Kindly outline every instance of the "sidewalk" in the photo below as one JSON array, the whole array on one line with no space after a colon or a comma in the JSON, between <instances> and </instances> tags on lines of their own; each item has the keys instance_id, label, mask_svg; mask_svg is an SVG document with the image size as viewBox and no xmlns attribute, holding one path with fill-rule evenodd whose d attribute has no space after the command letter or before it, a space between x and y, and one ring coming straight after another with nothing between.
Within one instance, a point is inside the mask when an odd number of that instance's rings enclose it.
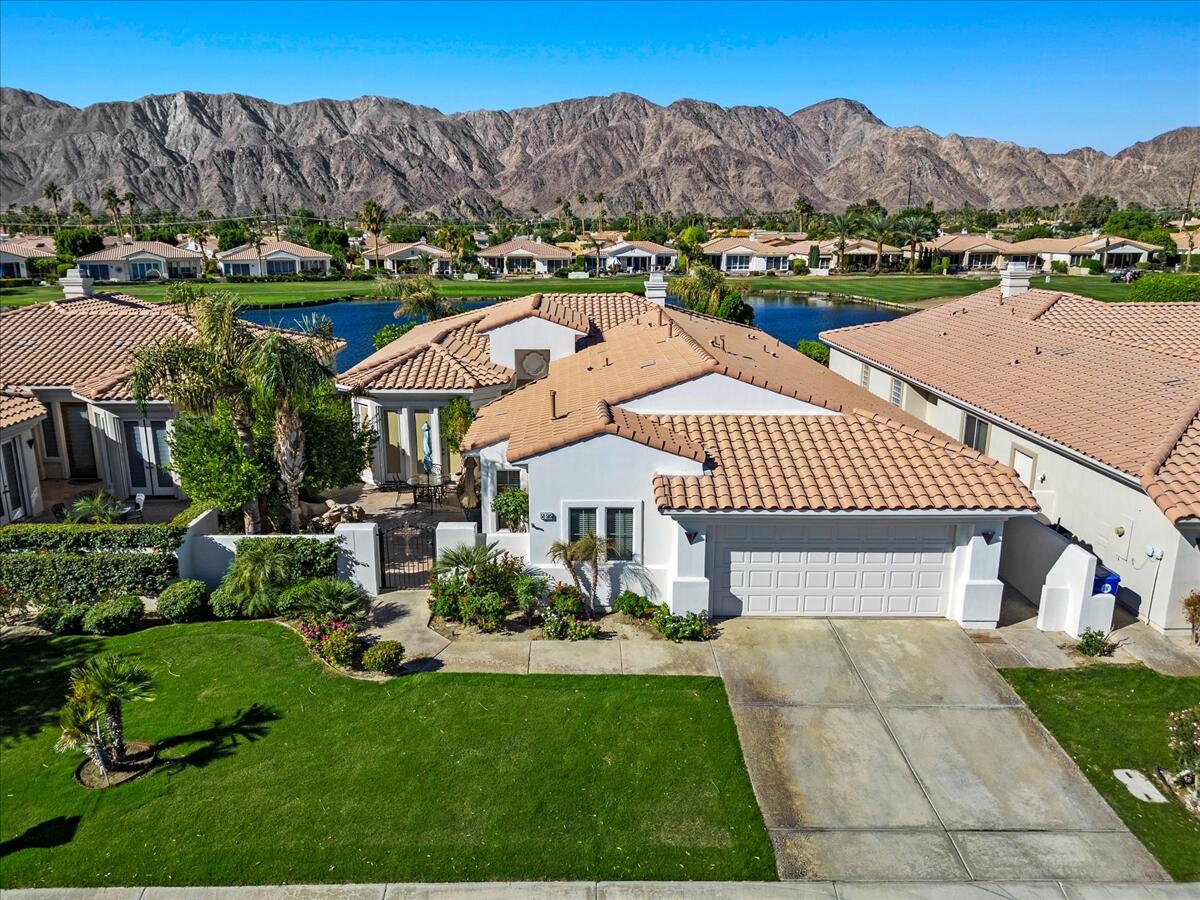
<instances>
[{"instance_id":1,"label":"sidewalk","mask_svg":"<svg viewBox=\"0 0 1200 900\"><path fill-rule=\"evenodd\" d=\"M478 900L688 900L997 900L1172 900L1198 897L1197 884L1122 884L1091 882L786 882L491 882L487 883L401 883L397 884L47 889L0 891L3 900L445 900L462 897Z\"/></svg>"}]
</instances>

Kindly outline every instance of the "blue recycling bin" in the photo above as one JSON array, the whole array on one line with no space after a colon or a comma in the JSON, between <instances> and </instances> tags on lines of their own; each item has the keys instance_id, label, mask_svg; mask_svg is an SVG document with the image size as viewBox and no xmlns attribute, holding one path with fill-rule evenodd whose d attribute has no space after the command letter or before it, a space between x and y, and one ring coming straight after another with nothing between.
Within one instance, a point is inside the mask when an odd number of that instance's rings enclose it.
<instances>
[{"instance_id":1,"label":"blue recycling bin","mask_svg":"<svg viewBox=\"0 0 1200 900\"><path fill-rule=\"evenodd\" d=\"M1119 574L1101 565L1097 565L1093 586L1093 594L1106 594L1115 595L1118 591L1120 582L1120 578Z\"/></svg>"}]
</instances>

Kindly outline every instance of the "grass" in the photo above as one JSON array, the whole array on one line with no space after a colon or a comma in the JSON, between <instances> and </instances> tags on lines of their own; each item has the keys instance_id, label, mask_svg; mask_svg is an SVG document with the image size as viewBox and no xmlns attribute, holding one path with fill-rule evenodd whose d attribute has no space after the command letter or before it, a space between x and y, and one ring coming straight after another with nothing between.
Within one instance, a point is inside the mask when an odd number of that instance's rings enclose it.
<instances>
[{"instance_id":1,"label":"grass","mask_svg":"<svg viewBox=\"0 0 1200 900\"><path fill-rule=\"evenodd\" d=\"M0 886L184 885L525 879L775 879L773 851L751 789L722 682L712 677L524 676L427 673L376 684L334 675L313 661L295 634L270 622L212 622L159 627L107 640L73 637L9 639L0 654L0 751L4 788L0 803ZM56 719L70 666L98 650L133 654L154 671L159 698L127 707L127 736L158 743L163 764L146 776L108 791L90 792L75 784L70 773L82 757L55 754Z\"/></svg>"},{"instance_id":2,"label":"grass","mask_svg":"<svg viewBox=\"0 0 1200 900\"><path fill-rule=\"evenodd\" d=\"M1072 293L1107 302L1122 302L1128 299L1129 285L1123 282L1112 283L1109 275L1051 275L1035 274L1031 279L1030 286L1034 288ZM1048 276L1049 284L1045 283Z\"/></svg>"},{"instance_id":3,"label":"grass","mask_svg":"<svg viewBox=\"0 0 1200 900\"><path fill-rule=\"evenodd\" d=\"M1168 677L1141 666L1098 664L1070 670L1012 669L1001 670L1025 702L1071 756L1117 814L1176 880L1200 880L1200 822L1172 798L1168 804L1150 804L1137 799L1113 776L1113 769L1132 768L1152 777L1155 767L1172 768L1167 744L1166 725L1167 714L1200 702L1200 677Z\"/></svg>"},{"instance_id":4,"label":"grass","mask_svg":"<svg viewBox=\"0 0 1200 900\"><path fill-rule=\"evenodd\" d=\"M948 276L920 275L841 276L840 275L786 277L766 276L747 279L753 290L790 290L840 294L868 299L905 303L940 297L956 297L976 293L999 284L999 279L971 279Z\"/></svg>"}]
</instances>

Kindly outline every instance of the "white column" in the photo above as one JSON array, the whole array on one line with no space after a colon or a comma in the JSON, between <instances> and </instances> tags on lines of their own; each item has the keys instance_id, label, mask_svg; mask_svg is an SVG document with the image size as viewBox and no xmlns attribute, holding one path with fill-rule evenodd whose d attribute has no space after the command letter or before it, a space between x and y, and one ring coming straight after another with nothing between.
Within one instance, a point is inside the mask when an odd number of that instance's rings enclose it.
<instances>
[{"instance_id":1,"label":"white column","mask_svg":"<svg viewBox=\"0 0 1200 900\"><path fill-rule=\"evenodd\" d=\"M401 463L401 476L406 479L417 473L414 466L415 456L414 432L415 428L414 410L410 407L401 407L398 411L398 416L400 431Z\"/></svg>"},{"instance_id":2,"label":"white column","mask_svg":"<svg viewBox=\"0 0 1200 900\"><path fill-rule=\"evenodd\" d=\"M431 407L430 414L431 440L432 442L432 461L439 471L446 475L443 467L442 452L442 446L440 426L440 407Z\"/></svg>"},{"instance_id":3,"label":"white column","mask_svg":"<svg viewBox=\"0 0 1200 900\"><path fill-rule=\"evenodd\" d=\"M657 599L667 601L674 614L709 611L710 583L706 571L707 548L706 523L693 520L685 522L678 522L675 537L674 565L666 587L669 592L669 597Z\"/></svg>"}]
</instances>

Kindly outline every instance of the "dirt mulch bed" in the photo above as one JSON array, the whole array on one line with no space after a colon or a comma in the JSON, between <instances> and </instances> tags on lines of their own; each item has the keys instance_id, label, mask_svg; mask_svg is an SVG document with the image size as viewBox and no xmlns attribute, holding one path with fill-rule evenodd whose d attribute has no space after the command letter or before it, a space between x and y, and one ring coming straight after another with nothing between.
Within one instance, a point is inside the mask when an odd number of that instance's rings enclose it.
<instances>
[{"instance_id":1,"label":"dirt mulch bed","mask_svg":"<svg viewBox=\"0 0 1200 900\"><path fill-rule=\"evenodd\" d=\"M88 758L78 766L75 773L75 780L86 789L102 789L115 786L137 778L152 768L156 760L156 752L151 744L138 741L128 741L126 745L126 753L122 761L112 763L106 780L92 760Z\"/></svg>"},{"instance_id":2,"label":"dirt mulch bed","mask_svg":"<svg viewBox=\"0 0 1200 900\"><path fill-rule=\"evenodd\" d=\"M496 641L529 640L551 640L543 635L539 620L530 626L521 612L514 612L507 617L502 630L495 632L483 632L478 627L431 616L428 624L430 628L448 640L462 639ZM597 640L666 640L654 628L649 619L643 620L614 612L599 615L594 619L601 627Z\"/></svg>"}]
</instances>

